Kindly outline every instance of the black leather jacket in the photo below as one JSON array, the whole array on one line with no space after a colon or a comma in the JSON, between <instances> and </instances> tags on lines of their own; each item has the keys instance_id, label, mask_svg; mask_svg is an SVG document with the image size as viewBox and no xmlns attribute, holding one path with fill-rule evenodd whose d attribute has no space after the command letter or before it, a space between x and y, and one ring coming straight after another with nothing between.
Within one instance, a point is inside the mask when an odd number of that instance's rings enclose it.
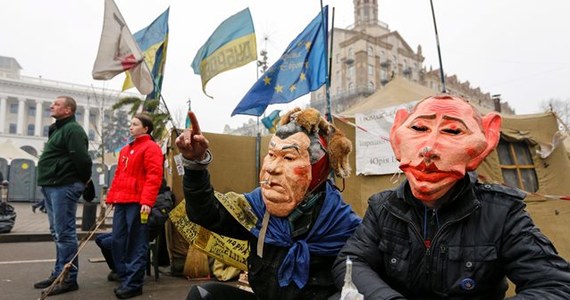
<instances>
[{"instance_id":1,"label":"black leather jacket","mask_svg":"<svg viewBox=\"0 0 570 300\"><path fill-rule=\"evenodd\" d=\"M428 210L412 196L408 183L404 182L400 187L373 195L369 200L369 206L362 223L341 251L333 267L333 276L338 287L342 287L345 273L345 260L348 255L353 263L353 280L365 299L504 299L507 287L507 276L516 286L517 295L512 299L570 299L570 268L567 261L560 257L552 244L533 223L525 209L524 195L521 191L503 186L477 183L475 174L468 174L451 193L456 196L448 199L438 210Z\"/></svg>"}]
</instances>

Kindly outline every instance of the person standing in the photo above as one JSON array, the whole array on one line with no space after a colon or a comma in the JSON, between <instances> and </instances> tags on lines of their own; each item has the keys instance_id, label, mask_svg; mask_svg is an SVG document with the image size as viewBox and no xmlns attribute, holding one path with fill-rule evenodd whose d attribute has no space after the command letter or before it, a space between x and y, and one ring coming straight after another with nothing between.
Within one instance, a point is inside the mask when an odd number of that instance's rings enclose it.
<instances>
[{"instance_id":1,"label":"person standing","mask_svg":"<svg viewBox=\"0 0 570 300\"><path fill-rule=\"evenodd\" d=\"M75 121L76 101L70 96L58 96L50 107L51 115L56 121L49 127L48 140L38 162L37 175L37 183L40 187L45 199L45 204L48 216L50 231L56 246L56 260L54 269L49 278L35 283L34 287L40 289L48 288L64 270L64 266L73 259L72 265L67 276L50 290L45 290L50 296L77 290L78 259L76 255L78 248L78 242L76 230L76 217L77 203L91 176L92 160L88 152L88 138L84 129Z\"/></svg>"},{"instance_id":2,"label":"person standing","mask_svg":"<svg viewBox=\"0 0 570 300\"><path fill-rule=\"evenodd\" d=\"M121 149L117 169L107 197L106 203L114 207L112 235L112 253L115 271L120 279L121 285L114 290L116 297L122 299L131 298L142 294L145 273L147 261L148 243L148 225L141 219L141 215L148 215L154 205L163 177L163 155L161 149L151 136L153 125L150 116L144 113L139 113L133 117L130 127L130 133L134 140Z\"/></svg>"}]
</instances>

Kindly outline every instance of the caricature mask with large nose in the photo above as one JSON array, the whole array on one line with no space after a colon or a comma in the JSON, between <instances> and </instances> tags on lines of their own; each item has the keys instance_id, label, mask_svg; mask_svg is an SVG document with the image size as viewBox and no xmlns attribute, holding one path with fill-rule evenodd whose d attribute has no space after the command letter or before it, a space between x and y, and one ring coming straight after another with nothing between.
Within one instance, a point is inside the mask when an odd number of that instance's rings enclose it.
<instances>
[{"instance_id":1,"label":"caricature mask with large nose","mask_svg":"<svg viewBox=\"0 0 570 300\"><path fill-rule=\"evenodd\" d=\"M429 206L433 206L435 202L451 190L455 183L464 177L465 173L476 169L486 156L497 146L500 136L501 116L496 113L490 113L483 117L465 100L455 96L441 95L424 99L410 112L403 109L397 111L390 135L391 145L397 159L400 163L400 169L405 173L414 196Z\"/></svg>"},{"instance_id":2,"label":"caricature mask with large nose","mask_svg":"<svg viewBox=\"0 0 570 300\"><path fill-rule=\"evenodd\" d=\"M280 217L285 217L300 203L307 191L312 178L310 158L309 157L309 137L300 131L294 134L282 139L277 136L273 136L269 144L268 154L265 156L260 174L260 185L264 202L270 214Z\"/></svg>"}]
</instances>

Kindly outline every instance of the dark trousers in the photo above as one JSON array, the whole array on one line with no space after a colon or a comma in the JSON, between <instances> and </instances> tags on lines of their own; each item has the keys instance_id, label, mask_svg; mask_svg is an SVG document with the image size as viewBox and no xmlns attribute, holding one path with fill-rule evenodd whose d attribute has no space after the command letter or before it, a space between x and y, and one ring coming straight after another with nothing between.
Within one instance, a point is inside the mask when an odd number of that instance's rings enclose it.
<instances>
[{"instance_id":1,"label":"dark trousers","mask_svg":"<svg viewBox=\"0 0 570 300\"><path fill-rule=\"evenodd\" d=\"M109 268L113 271L115 270L112 253L112 233L105 233L98 235L95 240L96 244L99 246Z\"/></svg>"},{"instance_id":2,"label":"dark trousers","mask_svg":"<svg viewBox=\"0 0 570 300\"><path fill-rule=\"evenodd\" d=\"M130 204L118 204L114 205L113 225L112 234L112 254L115 270L122 282L119 288L123 290L133 290L142 288L146 269L148 246L148 224L141 224L140 217L140 206L137 202Z\"/></svg>"}]
</instances>

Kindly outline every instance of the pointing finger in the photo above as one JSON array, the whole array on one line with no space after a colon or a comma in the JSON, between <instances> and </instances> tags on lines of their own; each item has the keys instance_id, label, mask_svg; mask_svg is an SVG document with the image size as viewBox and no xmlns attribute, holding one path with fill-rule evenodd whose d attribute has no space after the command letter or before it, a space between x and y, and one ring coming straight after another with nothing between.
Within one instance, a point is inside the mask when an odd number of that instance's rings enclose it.
<instances>
[{"instance_id":1,"label":"pointing finger","mask_svg":"<svg viewBox=\"0 0 570 300\"><path fill-rule=\"evenodd\" d=\"M201 132L199 124L194 112L190 111L188 112L188 116L190 120L193 134L197 134L201 135Z\"/></svg>"}]
</instances>

